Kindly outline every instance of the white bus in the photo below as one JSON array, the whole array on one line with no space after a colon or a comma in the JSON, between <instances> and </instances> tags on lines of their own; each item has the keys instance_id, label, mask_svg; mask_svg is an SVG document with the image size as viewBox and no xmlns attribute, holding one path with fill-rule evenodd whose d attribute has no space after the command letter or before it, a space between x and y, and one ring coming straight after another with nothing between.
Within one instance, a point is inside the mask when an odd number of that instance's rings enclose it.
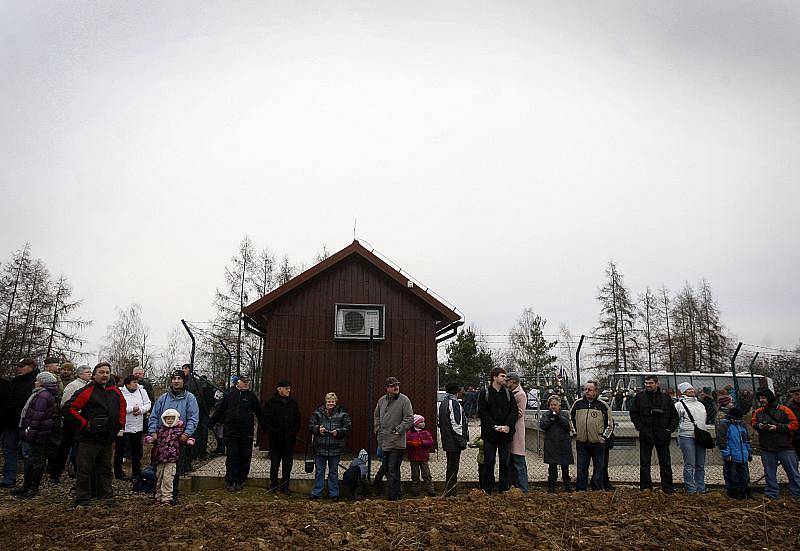
<instances>
[{"instance_id":1,"label":"white bus","mask_svg":"<svg viewBox=\"0 0 800 551\"><path fill-rule=\"evenodd\" d=\"M651 375L657 376L659 385L663 390L670 389L677 390L677 385L683 382L689 382L698 391L704 387L710 387L712 391L724 388L729 384L735 387L733 372L714 373L697 371L681 372L655 371L651 372L633 371L620 371L613 374L611 378L612 388L643 389L645 377ZM749 390L755 393L759 388L766 387L774 392L774 384L771 378L747 372L737 372L735 376L740 391Z\"/></svg>"}]
</instances>

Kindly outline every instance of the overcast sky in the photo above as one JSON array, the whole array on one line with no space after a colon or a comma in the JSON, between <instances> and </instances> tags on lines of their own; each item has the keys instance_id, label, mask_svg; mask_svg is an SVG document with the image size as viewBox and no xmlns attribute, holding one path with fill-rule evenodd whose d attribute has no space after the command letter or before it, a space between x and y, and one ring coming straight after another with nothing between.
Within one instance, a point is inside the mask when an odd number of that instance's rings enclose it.
<instances>
[{"instance_id":1,"label":"overcast sky","mask_svg":"<svg viewBox=\"0 0 800 551\"><path fill-rule=\"evenodd\" d=\"M222 284L223 269L243 235L307 265L324 242L334 252L352 241L355 218L358 235L445 297L483 331L506 333L526 305L547 317L554 331L561 320L576 334L590 331L598 316L597 292L608 258L616 259L633 293L664 284L673 290L706 277L718 298L724 323L745 342L784 348L796 345L800 336L800 186L800 3L794 1L570 2L498 1L177 2L40 2L6 0L0 4L0 259L27 241L55 274L64 273L84 302L80 314L96 323L86 334L96 349L117 307L139 302L159 344L179 319L209 320L215 287Z\"/></svg>"}]
</instances>

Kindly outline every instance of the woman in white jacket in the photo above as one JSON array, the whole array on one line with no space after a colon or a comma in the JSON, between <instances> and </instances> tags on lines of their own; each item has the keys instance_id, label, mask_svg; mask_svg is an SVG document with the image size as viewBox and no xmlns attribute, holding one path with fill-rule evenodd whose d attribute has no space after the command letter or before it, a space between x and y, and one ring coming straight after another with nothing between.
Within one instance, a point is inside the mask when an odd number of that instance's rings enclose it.
<instances>
[{"instance_id":1,"label":"woman in white jacket","mask_svg":"<svg viewBox=\"0 0 800 551\"><path fill-rule=\"evenodd\" d=\"M695 444L695 423L700 429L708 430L705 405L696 398L696 391L690 383L684 382L678 385L682 398L674 404L679 416L678 442L683 455L684 465L683 474L684 484L688 494L706 493L704 477L705 469L706 449Z\"/></svg>"},{"instance_id":2,"label":"woman in white jacket","mask_svg":"<svg viewBox=\"0 0 800 551\"><path fill-rule=\"evenodd\" d=\"M130 446L132 465L132 477L136 478L140 474L143 451L144 419L151 407L151 403L145 389L139 386L135 376L131 375L126 377L120 391L126 402L126 420L122 434L117 436L115 444L114 465L115 478L122 480L128 480L123 470L123 460L126 448Z\"/></svg>"}]
</instances>

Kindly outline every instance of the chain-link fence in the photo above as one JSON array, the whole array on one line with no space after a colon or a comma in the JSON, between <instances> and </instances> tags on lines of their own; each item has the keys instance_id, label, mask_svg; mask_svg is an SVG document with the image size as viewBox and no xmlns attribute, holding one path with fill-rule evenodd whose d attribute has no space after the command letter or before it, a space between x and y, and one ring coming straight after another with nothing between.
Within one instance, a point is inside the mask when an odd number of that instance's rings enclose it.
<instances>
[{"instance_id":1,"label":"chain-link fence","mask_svg":"<svg viewBox=\"0 0 800 551\"><path fill-rule=\"evenodd\" d=\"M613 484L638 485L640 476L640 464L638 435L629 419L627 412L613 412L616 425L614 446L609 452L609 479ZM533 483L545 483L548 477L548 465L543 462L544 436L538 427L540 410L527 410L526 415L526 459L529 481ZM461 453L459 481L478 483L478 471L478 449L469 447ZM720 485L724 483L722 459L718 448L706 451L705 480L708 485ZM225 457L217 457L195 467L193 476L223 477L225 473ZM255 450L249 475L253 478L268 478L270 466L269 453ZM444 482L446 470L446 455L440 448L431 452L429 464L434 482ZM670 452L674 484L683 483L683 456L677 444L677 437L673 435ZM756 455L750 465L751 485L764 485L763 468L756 449ZM292 478L309 479L314 477L313 473L305 473L302 455L297 455L293 466ZM651 476L654 484L660 483L660 471L656 455L654 450L651 465ZM471 419L469 425L470 435L472 440L481 433L478 419ZM401 469L403 480L411 480L410 463L404 460ZM342 469L348 465L351 457L343 455L340 462ZM373 458L372 475L377 471L380 462ZM570 467L570 475L575 480L576 468L574 462ZM779 482L787 482L784 473L779 471ZM575 451L573 437L573 458L578 459ZM757 436L753 436L754 447L757 447Z\"/></svg>"}]
</instances>

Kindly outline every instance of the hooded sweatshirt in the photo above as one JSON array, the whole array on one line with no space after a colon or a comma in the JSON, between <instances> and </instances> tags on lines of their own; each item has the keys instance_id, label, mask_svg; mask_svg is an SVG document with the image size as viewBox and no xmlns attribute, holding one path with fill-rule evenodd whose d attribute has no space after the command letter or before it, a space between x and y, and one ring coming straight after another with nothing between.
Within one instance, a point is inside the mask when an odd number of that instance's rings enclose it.
<instances>
[{"instance_id":1,"label":"hooded sweatshirt","mask_svg":"<svg viewBox=\"0 0 800 551\"><path fill-rule=\"evenodd\" d=\"M52 375L50 380L33 389L29 398L24 406L20 418L19 426L23 442L43 444L47 443L54 426L54 418L58 410L55 398L58 394L58 383Z\"/></svg>"}]
</instances>

